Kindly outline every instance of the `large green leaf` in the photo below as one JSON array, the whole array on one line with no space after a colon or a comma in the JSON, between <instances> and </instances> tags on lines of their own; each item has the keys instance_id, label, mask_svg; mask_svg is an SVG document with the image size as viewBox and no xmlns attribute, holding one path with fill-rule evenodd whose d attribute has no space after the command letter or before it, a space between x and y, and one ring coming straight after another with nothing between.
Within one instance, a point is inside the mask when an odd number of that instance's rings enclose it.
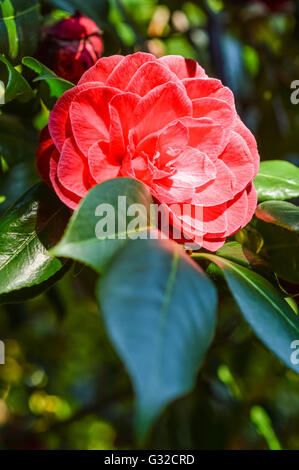
<instances>
[{"instance_id":1,"label":"large green leaf","mask_svg":"<svg viewBox=\"0 0 299 470\"><path fill-rule=\"evenodd\" d=\"M291 348L291 343L299 338L299 319L287 303L270 283L258 274L244 267L226 259L210 254L201 254L198 255L208 259L221 268L232 294L245 318L257 335L266 345L271 350L290 368L299 373L299 364L295 364L291 362L292 349Z\"/></svg>"},{"instance_id":2,"label":"large green leaf","mask_svg":"<svg viewBox=\"0 0 299 470\"><path fill-rule=\"evenodd\" d=\"M14 64L20 62L22 57L29 54L31 55L35 52L39 39L41 19L39 9L39 2L36 0L31 0L29 3L28 0L0 0L0 49Z\"/></svg>"},{"instance_id":3,"label":"large green leaf","mask_svg":"<svg viewBox=\"0 0 299 470\"><path fill-rule=\"evenodd\" d=\"M299 208L293 204L287 202L281 201L266 201L258 205L255 213L256 217L257 217L265 222L274 224L291 231L299 233Z\"/></svg>"},{"instance_id":4,"label":"large green leaf","mask_svg":"<svg viewBox=\"0 0 299 470\"><path fill-rule=\"evenodd\" d=\"M169 402L191 390L195 383L196 375L213 336L216 318L217 295L213 284L208 278L184 252L178 245L170 240L132 240L114 258L98 285L98 298L106 325L112 342L125 363L131 377L137 397L137 427L139 436L143 437L154 419Z\"/></svg>"},{"instance_id":5,"label":"large green leaf","mask_svg":"<svg viewBox=\"0 0 299 470\"><path fill-rule=\"evenodd\" d=\"M299 196L299 169L295 166L288 162L279 160L273 160L271 161L267 161L261 162L260 169L258 174L254 181L254 184L257 190L259 201L272 200L282 200L294 198Z\"/></svg>"},{"instance_id":6,"label":"large green leaf","mask_svg":"<svg viewBox=\"0 0 299 470\"><path fill-rule=\"evenodd\" d=\"M128 241L129 222L133 222L135 216L128 216L127 213L128 206L132 204L142 204L146 209L146 214L141 214L140 226L138 228L139 233L145 230L150 226L150 213L149 209L152 202L152 198L143 184L135 180L128 178L116 178L105 182L94 187L83 200L75 211L72 217L65 233L61 241L51 251L54 255L59 256L68 257L82 262L96 269L97 271L102 272L112 256L124 246ZM105 219L104 213L97 212L97 207L101 204L108 204L115 214L113 221L112 231L101 239L96 233L98 223ZM121 210L121 202L119 205L119 197L124 198L124 210ZM132 237L134 233L134 229L130 236ZM102 206L104 210L106 206Z\"/></svg>"},{"instance_id":7,"label":"large green leaf","mask_svg":"<svg viewBox=\"0 0 299 470\"><path fill-rule=\"evenodd\" d=\"M3 91L1 86L0 91L0 105L5 104L15 99L21 100L25 102L31 99L33 95L32 90L28 83L25 79L11 64L4 56L0 54L0 78L4 84L5 88L4 99L3 101L2 96Z\"/></svg>"},{"instance_id":8,"label":"large green leaf","mask_svg":"<svg viewBox=\"0 0 299 470\"><path fill-rule=\"evenodd\" d=\"M55 244L63 232L69 213L66 208L57 198L44 183L39 183L31 189L10 208L0 219L0 297L14 291L26 288L28 297L28 288L44 283L61 270L65 262L49 255L48 249Z\"/></svg>"}]
</instances>

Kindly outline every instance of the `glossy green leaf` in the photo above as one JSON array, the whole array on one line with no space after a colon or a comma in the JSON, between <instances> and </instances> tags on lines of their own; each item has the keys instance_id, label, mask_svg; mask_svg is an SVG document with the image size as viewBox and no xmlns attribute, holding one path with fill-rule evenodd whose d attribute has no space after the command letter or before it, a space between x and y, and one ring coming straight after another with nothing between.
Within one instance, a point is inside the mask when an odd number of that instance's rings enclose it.
<instances>
[{"instance_id":1,"label":"glossy green leaf","mask_svg":"<svg viewBox=\"0 0 299 470\"><path fill-rule=\"evenodd\" d=\"M136 395L137 415L137 427L140 438L144 436L152 422L169 402L193 389L198 370L213 337L216 320L217 294L212 282L184 252L178 245L170 240L132 240L115 256L98 285L98 297L106 326L113 344L125 363L133 383Z\"/></svg>"},{"instance_id":2,"label":"glossy green leaf","mask_svg":"<svg viewBox=\"0 0 299 470\"><path fill-rule=\"evenodd\" d=\"M63 263L60 269L53 275L46 280L38 284L28 287L21 288L10 292L1 294L0 297L0 305L9 304L14 304L19 302L23 302L30 299L35 297L43 293L49 289L65 275L69 270L73 264L71 260L67 260L69 261Z\"/></svg>"},{"instance_id":3,"label":"glossy green leaf","mask_svg":"<svg viewBox=\"0 0 299 470\"><path fill-rule=\"evenodd\" d=\"M15 64L19 63L22 57L26 55L32 55L36 50L39 38L41 26L40 8L38 0L31 0L29 3L28 0L1 0L0 5L0 50L3 53Z\"/></svg>"},{"instance_id":4,"label":"glossy green leaf","mask_svg":"<svg viewBox=\"0 0 299 470\"><path fill-rule=\"evenodd\" d=\"M4 83L5 88L4 99L0 99L0 106L9 102L15 99L18 99L25 102L31 99L33 95L32 89L28 83L25 79L11 64L4 56L0 54L0 78ZM0 94L2 92L0 89Z\"/></svg>"},{"instance_id":5,"label":"glossy green leaf","mask_svg":"<svg viewBox=\"0 0 299 470\"><path fill-rule=\"evenodd\" d=\"M54 255L68 257L82 262L96 269L97 271L102 272L112 256L124 246L129 241L128 232L130 229L130 223L133 222L136 215L128 216L127 213L128 206L132 204L142 204L146 209L146 214L141 214L140 223L138 230L139 233L150 227L150 205L152 201L150 194L143 184L133 179L127 178L116 178L100 184L91 189L88 194L81 202L79 206L75 211L72 217L65 233L61 241L51 251ZM99 224L102 224L106 217L105 206L101 206L104 210L103 214L97 207L101 204L108 204L114 213L112 224L112 230L101 238L97 237ZM130 237L133 237L135 231L133 227ZM120 202L119 197L123 198L124 203ZM124 210L121 210L123 204Z\"/></svg>"},{"instance_id":6,"label":"glossy green leaf","mask_svg":"<svg viewBox=\"0 0 299 470\"><path fill-rule=\"evenodd\" d=\"M6 294L39 285L48 280L63 268L65 262L49 255L48 249L55 244L63 232L69 215L68 211L44 183L39 183L31 189L10 208L0 219L0 296Z\"/></svg>"},{"instance_id":7,"label":"glossy green leaf","mask_svg":"<svg viewBox=\"0 0 299 470\"><path fill-rule=\"evenodd\" d=\"M49 98L45 96L45 93L41 92L42 98L45 102L48 102L50 98L55 99L59 98L63 93L74 86L72 83L59 77L53 72L48 68L36 59L31 57L25 57L22 61L23 64L31 69L39 75L34 79L34 82L46 82L48 86Z\"/></svg>"},{"instance_id":8,"label":"glossy green leaf","mask_svg":"<svg viewBox=\"0 0 299 470\"><path fill-rule=\"evenodd\" d=\"M243 233L238 238L243 241L241 243L234 241L225 243L225 245L217 251L217 255L252 269L276 284L276 280L272 273L268 260L261 253L257 253L258 249L254 240L251 246L252 239L251 237L254 233L251 226L247 226ZM209 272L216 269L220 269L216 266L210 263L209 268ZM263 239L258 232L259 237L263 244ZM246 232L249 227L250 229L247 234Z\"/></svg>"},{"instance_id":9,"label":"glossy green leaf","mask_svg":"<svg viewBox=\"0 0 299 470\"><path fill-rule=\"evenodd\" d=\"M254 184L257 190L259 201L272 200L282 200L294 198L299 196L299 169L295 166L288 162L279 160L273 160L261 162L260 169L258 174L254 181Z\"/></svg>"},{"instance_id":10,"label":"glossy green leaf","mask_svg":"<svg viewBox=\"0 0 299 470\"><path fill-rule=\"evenodd\" d=\"M281 201L267 201L258 205L255 213L256 217L257 217L265 222L274 224L291 231L299 233L299 208L293 204L287 202Z\"/></svg>"},{"instance_id":11,"label":"glossy green leaf","mask_svg":"<svg viewBox=\"0 0 299 470\"><path fill-rule=\"evenodd\" d=\"M275 277L272 272L264 245L264 240L262 235L257 229L254 225L255 218L253 221L240 231L236 233L235 237L238 242L242 245L242 250L246 258L250 264L252 268L256 271L262 276L266 278L271 282L274 282L276 286L276 281ZM237 261L237 259L233 259L232 257L224 256L233 261Z\"/></svg>"},{"instance_id":12,"label":"glossy green leaf","mask_svg":"<svg viewBox=\"0 0 299 470\"><path fill-rule=\"evenodd\" d=\"M250 266L250 262L248 260L245 255L241 244L235 241L231 242L229 242L225 243L225 245L217 251L217 255L225 258L248 267Z\"/></svg>"},{"instance_id":13,"label":"glossy green leaf","mask_svg":"<svg viewBox=\"0 0 299 470\"><path fill-rule=\"evenodd\" d=\"M200 256L208 259L221 268L233 296L238 304L241 311L245 318L259 338L264 342L266 346L276 354L288 367L292 368L295 372L299 373L299 364L294 364L291 360L292 354L291 343L299 338L299 319L294 313L288 304L268 281L255 272L233 262L211 254L201 254Z\"/></svg>"}]
</instances>

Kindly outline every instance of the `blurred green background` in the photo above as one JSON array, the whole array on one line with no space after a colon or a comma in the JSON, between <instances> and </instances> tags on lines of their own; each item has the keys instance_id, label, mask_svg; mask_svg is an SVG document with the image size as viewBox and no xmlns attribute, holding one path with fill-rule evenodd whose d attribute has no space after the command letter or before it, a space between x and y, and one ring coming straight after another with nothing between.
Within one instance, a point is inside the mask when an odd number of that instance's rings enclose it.
<instances>
[{"instance_id":1,"label":"blurred green background","mask_svg":"<svg viewBox=\"0 0 299 470\"><path fill-rule=\"evenodd\" d=\"M6 344L6 364L0 367L0 449L135 449L136 445L133 428L133 395L131 385L125 370L107 338L94 296L94 274L86 268L76 265L59 283L42 295L25 303L0 306L0 338ZM129 53L140 50L151 52L158 57L167 54L178 54L196 59L206 70L208 74L219 78L234 91L239 114L256 136L262 160L285 159L298 165L299 106L291 103L291 83L299 78L299 1L271 2L253 1L109 0L97 2L97 21L104 32L104 54ZM156 424L146 444L146 448L171 449L299 449L299 377L280 363L255 337L240 315L222 280L217 333L200 373L195 390L169 407ZM7 136L18 124L18 137L26 143L27 161L17 161L8 169L3 162L0 176L1 192L7 198L0 208L4 210L38 179L34 166L35 138L46 117L39 108L18 104L17 114L22 116L22 124L15 122L16 106L13 102L8 110L9 118L0 116L0 132ZM64 15L60 9L67 9L72 2L59 1L42 2L43 21L48 23ZM85 0L85 8L96 2Z\"/></svg>"}]
</instances>

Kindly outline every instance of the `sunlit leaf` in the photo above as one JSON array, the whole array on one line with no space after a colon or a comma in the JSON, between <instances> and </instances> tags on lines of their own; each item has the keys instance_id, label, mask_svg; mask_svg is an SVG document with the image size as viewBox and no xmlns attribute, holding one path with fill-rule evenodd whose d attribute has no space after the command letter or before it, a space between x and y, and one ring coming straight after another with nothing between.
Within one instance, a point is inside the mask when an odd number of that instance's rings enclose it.
<instances>
[{"instance_id":1,"label":"sunlit leaf","mask_svg":"<svg viewBox=\"0 0 299 470\"><path fill-rule=\"evenodd\" d=\"M265 222L274 224L291 231L299 233L299 208L293 204L283 201L267 201L258 205L255 213L256 217L257 217Z\"/></svg>"},{"instance_id":2,"label":"sunlit leaf","mask_svg":"<svg viewBox=\"0 0 299 470\"><path fill-rule=\"evenodd\" d=\"M0 78L4 83L5 89L4 100L0 100L0 106L9 102L15 99L21 100L25 102L31 99L33 95L32 89L28 83L25 79L12 65L4 56L0 54Z\"/></svg>"},{"instance_id":3,"label":"sunlit leaf","mask_svg":"<svg viewBox=\"0 0 299 470\"><path fill-rule=\"evenodd\" d=\"M260 169L258 174L254 181L254 184L257 190L259 201L272 200L282 200L294 198L299 196L299 169L294 165L288 162L279 160L273 160L261 162Z\"/></svg>"},{"instance_id":4,"label":"sunlit leaf","mask_svg":"<svg viewBox=\"0 0 299 470\"><path fill-rule=\"evenodd\" d=\"M70 212L57 198L44 183L39 183L31 189L12 206L0 219L0 299L4 300L6 294L23 289L28 289L46 282L63 268L65 262L49 255L48 249L56 243L63 231Z\"/></svg>"},{"instance_id":5,"label":"sunlit leaf","mask_svg":"<svg viewBox=\"0 0 299 470\"><path fill-rule=\"evenodd\" d=\"M40 62L36 59L31 57L25 57L22 61L23 64L31 69L39 75L32 81L37 82L45 82L48 86L48 93L45 93L43 89L41 89L41 96L44 101L48 104L51 99L51 105L66 91L75 85L66 80L59 77L47 67Z\"/></svg>"}]
</instances>

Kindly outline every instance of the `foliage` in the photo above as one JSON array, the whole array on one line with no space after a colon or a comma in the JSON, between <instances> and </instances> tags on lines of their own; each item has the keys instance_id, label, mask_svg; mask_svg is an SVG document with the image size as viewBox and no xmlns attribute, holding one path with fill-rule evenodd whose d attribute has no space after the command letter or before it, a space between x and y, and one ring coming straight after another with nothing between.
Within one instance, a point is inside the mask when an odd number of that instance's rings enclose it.
<instances>
[{"instance_id":1,"label":"foliage","mask_svg":"<svg viewBox=\"0 0 299 470\"><path fill-rule=\"evenodd\" d=\"M298 106L291 103L291 82L299 77L298 48L299 12L292 3L276 13L262 6L255 8L245 2L222 1L114 0L52 0L28 3L22 0L0 0L0 75L5 91L0 118L1 189L0 194L0 338L6 345L6 364L0 367L0 448L69 449L97 449L134 448L138 444L148 448L252 449L265 448L298 448L299 367L292 343L299 340L298 297L299 270L298 213L297 201L299 197ZM234 91L239 114L256 136L262 160L259 173L255 180L259 201L254 218L247 227L236 233L215 255L203 250L192 253L173 241L160 239L156 224L148 214L152 199L145 185L129 178L113 179L95 186L72 214L40 180L35 170L34 159L38 132L47 122L48 116L56 101L73 84L59 77L34 57L41 34L41 27L78 10L94 19L103 28L105 55L145 50L159 56L174 53L194 58L212 75L219 78ZM113 238L96 236L96 209L99 202L109 204L116 209L120 195L127 195L127 204L141 204L147 209L138 225L134 224L134 216L118 217Z\"/></svg>"}]
</instances>

